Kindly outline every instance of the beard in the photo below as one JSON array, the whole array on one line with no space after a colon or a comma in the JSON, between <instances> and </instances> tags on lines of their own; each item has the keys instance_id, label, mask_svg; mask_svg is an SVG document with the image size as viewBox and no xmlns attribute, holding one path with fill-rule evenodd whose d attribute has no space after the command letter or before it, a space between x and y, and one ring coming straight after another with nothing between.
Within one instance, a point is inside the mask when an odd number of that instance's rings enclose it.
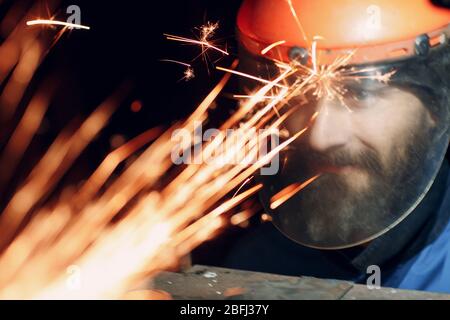
<instances>
[{"instance_id":1,"label":"beard","mask_svg":"<svg viewBox=\"0 0 450 320\"><path fill-rule=\"evenodd\" d=\"M424 163L432 137L430 130L422 125L423 129L407 132L401 140L394 144L388 159L383 162L380 154L368 146L356 153L340 148L320 153L301 143L292 151L287 154L287 162L279 175L265 178L270 180L270 188L265 188L261 194L263 202L267 202L277 191L292 183L306 180L312 176L322 172L322 175L310 185L289 200L272 213L274 223L288 236L303 244L320 247L343 246L356 243L373 236L394 224L415 202L423 191L424 187L420 170ZM345 173L339 170L323 173L325 168L352 168ZM289 164L290 159L295 159L295 163Z\"/></svg>"}]
</instances>

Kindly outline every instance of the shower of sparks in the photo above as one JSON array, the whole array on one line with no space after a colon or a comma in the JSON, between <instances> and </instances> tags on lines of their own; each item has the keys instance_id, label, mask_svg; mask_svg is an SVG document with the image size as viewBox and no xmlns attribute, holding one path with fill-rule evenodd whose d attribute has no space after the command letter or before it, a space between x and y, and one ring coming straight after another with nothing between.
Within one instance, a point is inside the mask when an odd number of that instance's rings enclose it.
<instances>
[{"instance_id":1,"label":"shower of sparks","mask_svg":"<svg viewBox=\"0 0 450 320\"><path fill-rule=\"evenodd\" d=\"M0 298L119 298L159 271L174 266L195 247L212 237L229 223L244 226L246 220L258 211L254 205L239 211L239 206L261 189L261 184L245 188L258 169L270 162L273 157L303 133L299 132L252 164L242 164L248 153L242 153L243 149L257 150L258 140L251 129L267 125L271 128L280 127L286 116L271 124L267 121L273 116L272 108L282 100L272 99L265 108L249 117L249 110L255 110L258 101L254 98L244 102L237 112L220 127L223 133L232 128L239 128L234 135L239 138L224 139L220 135L206 143L199 156L205 159L212 156L238 160L231 163L219 161L211 163L203 162L199 165L188 165L168 182L166 177L173 167L171 153L177 143L171 140L172 131L179 128L193 130L195 122L206 120L208 110L231 76L228 72L187 120L160 134L160 129L153 129L121 146L109 154L94 173L78 188L64 187L59 197L55 198L55 187L87 145L106 124L113 111L121 102L116 94L104 103L74 132L64 131L55 141L29 176L10 199L0 217L1 245L4 249L0 257ZM112 179L117 167L143 147L143 152L119 175ZM80 287L75 289L67 285L71 276L66 270L80 270ZM256 94L263 96L279 83L281 77L265 84ZM38 95L37 106L42 114L51 100L44 91L44 100ZM29 129L18 127L15 136L21 136ZM43 116L35 119L34 128L38 128ZM56 199L49 204L43 199ZM236 62L226 70L234 70ZM14 155L17 160L22 155ZM115 219L121 213L121 219Z\"/></svg>"},{"instance_id":2,"label":"shower of sparks","mask_svg":"<svg viewBox=\"0 0 450 320\"><path fill-rule=\"evenodd\" d=\"M280 96L285 103L296 97L301 97L306 98L306 93L311 93L316 100L326 99L327 100L338 100L350 113L352 111L345 101L345 96L347 92L346 83L352 81L357 83L364 79L370 79L384 83L388 83L391 77L395 74L395 70L383 73L374 67L361 68L347 67L349 62L355 53L356 49L348 54L338 57L331 63L327 65L320 63L317 58L317 41L321 40L321 37L314 37L311 48L309 50L309 55L312 59L311 63L312 67L302 64L296 60L294 60L288 63L276 60L274 63L283 75L281 79L275 83L271 89L271 93L278 89L275 95L246 95L234 95L235 98L246 98L250 99L255 98L259 100L279 100ZM267 84L271 83L271 81L254 75L221 67L216 67L216 69ZM280 89L284 89L283 94L280 94ZM268 46L270 47L282 41L280 41Z\"/></svg>"},{"instance_id":3,"label":"shower of sparks","mask_svg":"<svg viewBox=\"0 0 450 320\"><path fill-rule=\"evenodd\" d=\"M282 71L288 71L285 75L280 84L275 85L274 89L285 88L289 88L282 100L287 102L298 96L305 98L307 93L311 93L316 99L337 100L350 112L353 112L344 100L347 91L345 83L349 81L359 82L363 79L369 79L378 81L383 83L387 83L396 71L394 70L382 73L374 67L360 68L348 68L347 66L358 49L355 49L349 53L338 57L330 64L320 64L317 54L317 43L324 38L319 35L312 37L312 42L310 42L301 23L298 15L291 0L286 0L293 18L305 42L310 44L310 48L308 48L308 54L312 67L303 64L296 60L288 62L273 60L273 63ZM255 75L247 74L240 72L218 67L217 69L228 72L264 83L271 82ZM273 43L261 50L261 54L264 55L275 47L285 44L286 40L281 40ZM251 98L251 95L235 95L236 98ZM258 100L266 99L270 99L271 95L262 97L259 95ZM280 94L276 94L272 99L278 99ZM286 84L290 81L290 85Z\"/></svg>"},{"instance_id":4,"label":"shower of sparks","mask_svg":"<svg viewBox=\"0 0 450 320\"><path fill-rule=\"evenodd\" d=\"M70 23L62 21L53 20L45 19L37 19L35 20L31 20L26 22L27 26L42 25L47 25L54 26L52 25L63 26L68 28L72 28L90 30L90 27L85 25Z\"/></svg>"},{"instance_id":5,"label":"shower of sparks","mask_svg":"<svg viewBox=\"0 0 450 320\"><path fill-rule=\"evenodd\" d=\"M189 67L191 67L191 65L187 63L175 60L167 59L162 59L159 61L165 62L169 62L178 64L183 65Z\"/></svg>"},{"instance_id":6,"label":"shower of sparks","mask_svg":"<svg viewBox=\"0 0 450 320\"><path fill-rule=\"evenodd\" d=\"M361 69L353 68L347 68L348 63L357 50L354 50L348 54L337 58L331 63L327 65L319 64L316 53L316 46L318 38L314 38L312 48L310 52L312 59L312 68L303 65L294 60L290 65L294 71L294 81L287 99L289 100L297 96L305 96L309 91L318 100L322 99L329 100L338 100L349 112L353 112L347 105L345 98L347 92L346 83L352 81L357 83L364 79L368 79L375 80L380 82L387 83L395 72L395 70L386 73L382 73L374 67Z\"/></svg>"},{"instance_id":7,"label":"shower of sparks","mask_svg":"<svg viewBox=\"0 0 450 320\"><path fill-rule=\"evenodd\" d=\"M254 206L244 206L262 188L261 184L251 185L250 181L257 171L307 131L309 126L289 136L265 155L249 164L243 164L248 154L241 150L256 151L260 146L252 128L263 128L270 130L281 128L293 109L280 113L290 99L311 92L317 98L344 100L345 88L340 82L350 79L357 81L366 78L388 81L391 74L360 75L374 70L344 69L353 54L348 54L326 67L315 61L312 69L295 61L289 63L275 62L281 72L273 79L264 79L258 76L236 71L237 61L229 68L217 67L226 73L222 79L188 118L163 132L159 128L150 130L112 151L94 172L77 188L65 185L58 193L57 188L63 177L86 147L106 125L109 118L122 100L123 92L119 91L104 102L75 131L65 130L56 139L29 175L9 200L0 216L0 294L0 298L83 299L124 297L160 271L177 265L182 258L197 246L218 234L221 229L229 224L242 225L259 210ZM206 142L191 164L175 168L171 158L172 152L178 145L171 137L175 129L184 129L194 133L195 123L207 121L209 110L232 74L249 78L261 84L220 127L221 134ZM17 159L16 163L7 162L2 171L14 170L14 166L24 155L29 141L35 133L51 100L50 90L44 87L30 102L20 123L9 140L10 144L17 137L25 137L19 148L6 148L1 159ZM210 49L228 55L228 51L218 48L211 39L219 25L209 23L197 29L201 32L197 40L166 34L167 39L201 46L203 56ZM272 198L271 209L276 208L314 181L319 175L306 181L289 186ZM2 70L12 70L26 61L31 77L45 53L41 50L34 52L35 56L20 55ZM14 102L7 110L9 116L17 111L15 107L22 99L25 88L9 89L7 82L3 94L9 92L8 99ZM66 270L80 270L78 287L71 286L72 275ZM51 20L37 20L28 23L70 26ZM213 156L234 161L196 162ZM233 136L224 140L226 130L234 128ZM195 139L193 134L184 149L194 145ZM300 23L291 2L287 0L300 27ZM129 162L126 168L118 173L120 164ZM37 116L29 118L29 111ZM294 82L286 84L293 76ZM316 51L316 43L310 50ZM7 184L7 175L2 183ZM268 215L261 219L270 220Z\"/></svg>"},{"instance_id":8,"label":"shower of sparks","mask_svg":"<svg viewBox=\"0 0 450 320\"><path fill-rule=\"evenodd\" d=\"M228 56L229 54L226 50L219 48L219 47L212 38L219 26L218 22L214 23L209 22L199 27L195 28L200 34L194 39L168 34L164 34L167 40L176 41L187 44L196 45L201 48L201 52L198 56L193 59L193 61L200 57L201 57L205 64L209 74L209 64L217 62L218 60L212 62L208 55L208 51L213 50L220 53L224 56ZM185 75L185 79L190 78Z\"/></svg>"},{"instance_id":9,"label":"shower of sparks","mask_svg":"<svg viewBox=\"0 0 450 320\"><path fill-rule=\"evenodd\" d=\"M236 94L232 96L235 98L240 99L248 99L252 97L252 95L240 95ZM277 96L272 95L270 96L265 96L259 97L262 99L273 99Z\"/></svg>"}]
</instances>

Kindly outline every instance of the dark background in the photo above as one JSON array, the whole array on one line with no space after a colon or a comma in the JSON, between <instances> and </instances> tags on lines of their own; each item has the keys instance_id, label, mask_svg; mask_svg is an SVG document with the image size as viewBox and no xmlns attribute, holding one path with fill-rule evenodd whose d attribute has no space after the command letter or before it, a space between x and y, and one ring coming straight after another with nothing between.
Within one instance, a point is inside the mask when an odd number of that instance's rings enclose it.
<instances>
[{"instance_id":1,"label":"dark background","mask_svg":"<svg viewBox=\"0 0 450 320\"><path fill-rule=\"evenodd\" d=\"M232 56L221 60L219 64L228 66L235 57L236 47L234 40L235 28L235 16L241 0L135 1L71 1L67 3L80 5L82 13L82 23L91 26L91 31L74 31L58 44L64 55L63 60L71 70L70 74L80 79L80 88L83 94L83 105L88 106L97 103L114 90L115 86L125 79L132 79L134 83L134 97L141 100L144 105L141 113L132 115L118 114L123 132L132 135L138 134L144 129L164 122L169 123L173 120L187 116L211 89L222 74L216 71L209 65L210 74L200 58L193 63L196 75L191 81L177 81L183 77L184 66L159 61L162 59L172 59L188 62L199 54L199 48L166 40L162 33L168 33L193 38L196 33L194 29L208 21L219 22L220 26L215 37L222 48L226 45ZM220 58L220 54L211 53L211 59Z\"/></svg>"}]
</instances>

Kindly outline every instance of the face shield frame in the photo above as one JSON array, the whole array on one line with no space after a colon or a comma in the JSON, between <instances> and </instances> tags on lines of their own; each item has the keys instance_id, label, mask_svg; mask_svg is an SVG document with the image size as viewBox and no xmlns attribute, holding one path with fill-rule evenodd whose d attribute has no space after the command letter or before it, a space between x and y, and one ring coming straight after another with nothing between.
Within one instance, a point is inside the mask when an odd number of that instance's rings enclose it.
<instances>
[{"instance_id":1,"label":"face shield frame","mask_svg":"<svg viewBox=\"0 0 450 320\"><path fill-rule=\"evenodd\" d=\"M268 201L280 188L269 193L269 197L263 194L274 185L267 181L274 180L277 176L267 177L257 177L266 186L260 194L261 200L267 212L272 215L275 226L286 236L299 244L318 249L342 249L352 247L366 243L386 233L400 223L411 214L427 194L435 179L444 160L449 141L450 103L450 46L447 41L439 46L430 49L426 55L418 55L404 59L400 59L360 65L348 65L347 68L357 68L362 69L370 67L382 72L396 71L389 81L389 86L398 88L404 91L413 93L429 111L438 122L433 137L429 142L430 147L424 159L428 169L419 189L413 200L409 198L409 204L389 223L385 222L383 226L379 226L377 231L373 230L370 235L364 236L346 243L336 243L327 245L321 244L316 244L312 241L306 241L296 236L295 231L287 231L285 224L279 221L280 212L271 209ZM270 79L278 72L278 68L273 68L273 62L268 58L254 55L241 45L240 52L241 59L240 70L244 72ZM291 230L293 224L291 220L289 228Z\"/></svg>"}]
</instances>

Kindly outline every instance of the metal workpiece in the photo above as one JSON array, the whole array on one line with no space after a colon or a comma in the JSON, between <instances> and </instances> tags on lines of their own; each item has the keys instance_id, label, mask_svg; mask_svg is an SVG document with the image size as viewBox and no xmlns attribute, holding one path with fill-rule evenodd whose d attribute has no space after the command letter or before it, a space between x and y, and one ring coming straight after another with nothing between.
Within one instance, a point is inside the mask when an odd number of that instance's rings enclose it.
<instances>
[{"instance_id":1,"label":"metal workpiece","mask_svg":"<svg viewBox=\"0 0 450 320\"><path fill-rule=\"evenodd\" d=\"M370 289L366 286L345 281L307 277L296 277L215 267L196 265L186 271L178 273L170 272L162 272L154 279L151 285L152 289L164 291L170 294L172 299L181 300L412 300L450 300L450 295L418 291L403 290L388 288Z\"/></svg>"}]
</instances>

